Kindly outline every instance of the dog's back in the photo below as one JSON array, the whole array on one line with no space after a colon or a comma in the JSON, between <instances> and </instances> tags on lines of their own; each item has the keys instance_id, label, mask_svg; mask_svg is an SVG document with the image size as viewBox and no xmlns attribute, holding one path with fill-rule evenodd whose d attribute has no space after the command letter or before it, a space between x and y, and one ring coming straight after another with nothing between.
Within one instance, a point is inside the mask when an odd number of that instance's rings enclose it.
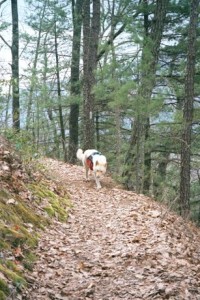
<instances>
[{"instance_id":1,"label":"dog's back","mask_svg":"<svg viewBox=\"0 0 200 300\"><path fill-rule=\"evenodd\" d=\"M97 150L93 149L89 149L84 152L83 151L82 149L78 149L76 154L77 158L83 162L84 163L87 159L89 157L95 153L99 153Z\"/></svg>"},{"instance_id":2,"label":"dog's back","mask_svg":"<svg viewBox=\"0 0 200 300\"><path fill-rule=\"evenodd\" d=\"M84 154L85 159L86 159L95 153L99 153L97 150L93 149L89 149L85 151Z\"/></svg>"}]
</instances>

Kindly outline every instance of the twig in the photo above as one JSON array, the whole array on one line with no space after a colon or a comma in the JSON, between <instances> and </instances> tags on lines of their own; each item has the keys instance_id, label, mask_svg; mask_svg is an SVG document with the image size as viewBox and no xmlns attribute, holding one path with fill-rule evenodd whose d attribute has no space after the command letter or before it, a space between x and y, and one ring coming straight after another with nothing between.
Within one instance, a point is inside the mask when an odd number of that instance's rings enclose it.
<instances>
[{"instance_id":1,"label":"twig","mask_svg":"<svg viewBox=\"0 0 200 300\"><path fill-rule=\"evenodd\" d=\"M175 197L175 199L169 204L171 205L167 205L167 208L163 214L162 214L160 222L162 223L163 219L164 219L166 214L170 211L174 203L176 203L179 198L179 196Z\"/></svg>"},{"instance_id":2,"label":"twig","mask_svg":"<svg viewBox=\"0 0 200 300\"><path fill-rule=\"evenodd\" d=\"M7 46L11 49L11 47L3 37L1 34L0 37ZM6 1L7 0L5 0L5 1Z\"/></svg>"},{"instance_id":3,"label":"twig","mask_svg":"<svg viewBox=\"0 0 200 300\"><path fill-rule=\"evenodd\" d=\"M3 0L0 2L0 6L5 2L8 0Z\"/></svg>"}]
</instances>

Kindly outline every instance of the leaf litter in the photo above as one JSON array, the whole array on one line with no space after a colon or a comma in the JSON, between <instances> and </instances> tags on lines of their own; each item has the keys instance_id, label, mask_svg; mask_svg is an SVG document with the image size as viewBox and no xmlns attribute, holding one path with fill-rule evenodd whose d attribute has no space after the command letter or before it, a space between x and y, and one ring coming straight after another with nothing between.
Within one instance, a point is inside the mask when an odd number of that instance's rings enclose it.
<instances>
[{"instance_id":1,"label":"leaf litter","mask_svg":"<svg viewBox=\"0 0 200 300\"><path fill-rule=\"evenodd\" d=\"M162 205L147 197L123 189L115 184L108 175L102 181L102 190L96 190L94 181L84 182L84 169L80 166L71 165L51 159L46 159L42 161L52 178L60 182L67 188L73 204L67 223L56 221L47 229L41 237L36 253L38 257L33 272L26 275L31 278L31 283L28 289L24 291L22 298L29 300L79 300L86 299L105 300L130 299L134 300L145 299L162 299L187 300L200 299L200 230L191 223L185 221Z\"/></svg>"}]
</instances>

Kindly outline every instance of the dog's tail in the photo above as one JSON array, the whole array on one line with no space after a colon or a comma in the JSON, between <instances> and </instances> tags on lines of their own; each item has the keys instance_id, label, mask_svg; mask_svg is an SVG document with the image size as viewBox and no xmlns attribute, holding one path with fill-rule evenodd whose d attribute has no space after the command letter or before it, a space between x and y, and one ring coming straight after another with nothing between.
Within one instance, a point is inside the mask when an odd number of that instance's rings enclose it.
<instances>
[{"instance_id":1,"label":"dog's tail","mask_svg":"<svg viewBox=\"0 0 200 300\"><path fill-rule=\"evenodd\" d=\"M83 150L82 149L78 149L76 155L78 159L82 161L83 157Z\"/></svg>"}]
</instances>

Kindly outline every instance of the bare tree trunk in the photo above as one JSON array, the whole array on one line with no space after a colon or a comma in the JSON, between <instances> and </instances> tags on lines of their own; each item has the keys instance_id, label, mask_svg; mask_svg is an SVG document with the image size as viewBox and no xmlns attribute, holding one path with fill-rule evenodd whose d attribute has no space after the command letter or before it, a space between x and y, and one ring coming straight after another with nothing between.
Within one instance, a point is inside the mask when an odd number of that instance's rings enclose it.
<instances>
[{"instance_id":1,"label":"bare tree trunk","mask_svg":"<svg viewBox=\"0 0 200 300\"><path fill-rule=\"evenodd\" d=\"M13 128L15 128L18 132L20 129L20 114L19 93L19 40L18 19L18 9L17 0L11 0L12 16L12 45L11 49L12 55L12 96L13 100L12 105L12 110Z\"/></svg>"},{"instance_id":2,"label":"bare tree trunk","mask_svg":"<svg viewBox=\"0 0 200 300\"><path fill-rule=\"evenodd\" d=\"M89 55L90 55L90 50L91 36L90 13L90 1L88 0L84 0L83 11L83 70L84 74L83 81L83 121L84 129L83 127L84 143L84 149L93 148L94 148L94 119L93 115L94 111L94 99L92 93L91 95L92 86L92 82L91 82L93 78L92 69L91 63Z\"/></svg>"},{"instance_id":3,"label":"bare tree trunk","mask_svg":"<svg viewBox=\"0 0 200 300\"><path fill-rule=\"evenodd\" d=\"M166 148L166 152L161 153L158 159L158 166L156 172L155 176L154 174L153 185L153 194L156 199L159 199L159 196L163 196L164 186L166 178L167 171L167 167L169 162L170 154Z\"/></svg>"},{"instance_id":4,"label":"bare tree trunk","mask_svg":"<svg viewBox=\"0 0 200 300\"><path fill-rule=\"evenodd\" d=\"M80 84L79 80L80 68L80 45L81 39L82 17L82 12L83 0L77 0L75 5L73 0L72 4L73 26L74 27L73 32L72 58L71 67L71 97L80 97ZM69 127L69 151L68 159L71 163L75 163L76 159L76 150L78 147L78 125L79 109L79 105L80 104L76 103L77 99L75 99L75 103L70 104Z\"/></svg>"},{"instance_id":5,"label":"bare tree trunk","mask_svg":"<svg viewBox=\"0 0 200 300\"><path fill-rule=\"evenodd\" d=\"M188 35L188 45L187 62L187 66L185 84L185 94L183 114L183 128L181 148L181 165L180 196L179 203L180 209L180 213L185 217L189 216L190 208L190 174L191 146L191 139L192 127L193 113L194 91L194 81L195 69L196 47L196 38L197 32L199 4L199 0L192 0L191 2L190 21Z\"/></svg>"},{"instance_id":6,"label":"bare tree trunk","mask_svg":"<svg viewBox=\"0 0 200 300\"><path fill-rule=\"evenodd\" d=\"M97 108L95 115L95 123L96 139L96 143L97 149L100 149L100 133L99 120L100 116L99 118L99 111Z\"/></svg>"},{"instance_id":7,"label":"bare tree trunk","mask_svg":"<svg viewBox=\"0 0 200 300\"><path fill-rule=\"evenodd\" d=\"M151 149L148 145L150 126L150 117L147 117L145 126L144 131L145 129L145 136L144 153L144 171L143 188L143 193L148 194L150 189L151 183L151 167L152 163L151 154Z\"/></svg>"},{"instance_id":8,"label":"bare tree trunk","mask_svg":"<svg viewBox=\"0 0 200 300\"><path fill-rule=\"evenodd\" d=\"M120 112L121 114L121 109L120 105L117 104L115 107L114 111L115 131L115 141L116 149L115 147L116 159L116 172L121 175L121 147L122 143L121 132L121 117ZM115 0L112 2L111 15L111 25L110 36L109 38L111 47L112 57L112 78L117 81L118 80L118 76L116 73L116 66L117 62L114 44L114 40L115 24L115 10L116 2Z\"/></svg>"},{"instance_id":9,"label":"bare tree trunk","mask_svg":"<svg viewBox=\"0 0 200 300\"><path fill-rule=\"evenodd\" d=\"M143 191L144 193L148 193L150 188L151 176L151 151L147 145L146 147L146 143L147 143L149 138L150 122L150 118L147 112L147 115L144 129L145 133L144 132L145 136L144 155L144 170L143 177L144 175L143 184ZM147 40L149 37L149 19L148 4L148 0L143 0L144 12L144 29L145 39ZM148 74L145 74L145 76L148 76ZM146 42L146 40L144 45L145 47Z\"/></svg>"},{"instance_id":10,"label":"bare tree trunk","mask_svg":"<svg viewBox=\"0 0 200 300\"><path fill-rule=\"evenodd\" d=\"M56 22L55 20L54 29L55 47L56 66L56 70L57 86L58 100L59 116L61 135L62 141L62 145L64 156L64 160L66 163L67 159L66 142L65 129L64 124L62 107L61 102L61 87L60 80L59 63L58 50L57 33Z\"/></svg>"},{"instance_id":11,"label":"bare tree trunk","mask_svg":"<svg viewBox=\"0 0 200 300\"><path fill-rule=\"evenodd\" d=\"M6 127L8 126L9 118L9 111L11 96L12 90L11 92L12 88L12 80L10 80L9 84L9 88L8 92L6 105L5 116L5 123Z\"/></svg>"},{"instance_id":12,"label":"bare tree trunk","mask_svg":"<svg viewBox=\"0 0 200 300\"><path fill-rule=\"evenodd\" d=\"M93 0L93 14L91 19L90 14L90 0L85 0L83 7L83 61L84 59L83 68L84 74L83 83L83 87L84 107L83 111L84 135L84 149L93 148L95 143L95 139L94 134L95 133L94 126L94 94L92 90L94 86L95 82L95 72L97 65L97 52L99 39L100 23L100 0Z\"/></svg>"}]
</instances>

